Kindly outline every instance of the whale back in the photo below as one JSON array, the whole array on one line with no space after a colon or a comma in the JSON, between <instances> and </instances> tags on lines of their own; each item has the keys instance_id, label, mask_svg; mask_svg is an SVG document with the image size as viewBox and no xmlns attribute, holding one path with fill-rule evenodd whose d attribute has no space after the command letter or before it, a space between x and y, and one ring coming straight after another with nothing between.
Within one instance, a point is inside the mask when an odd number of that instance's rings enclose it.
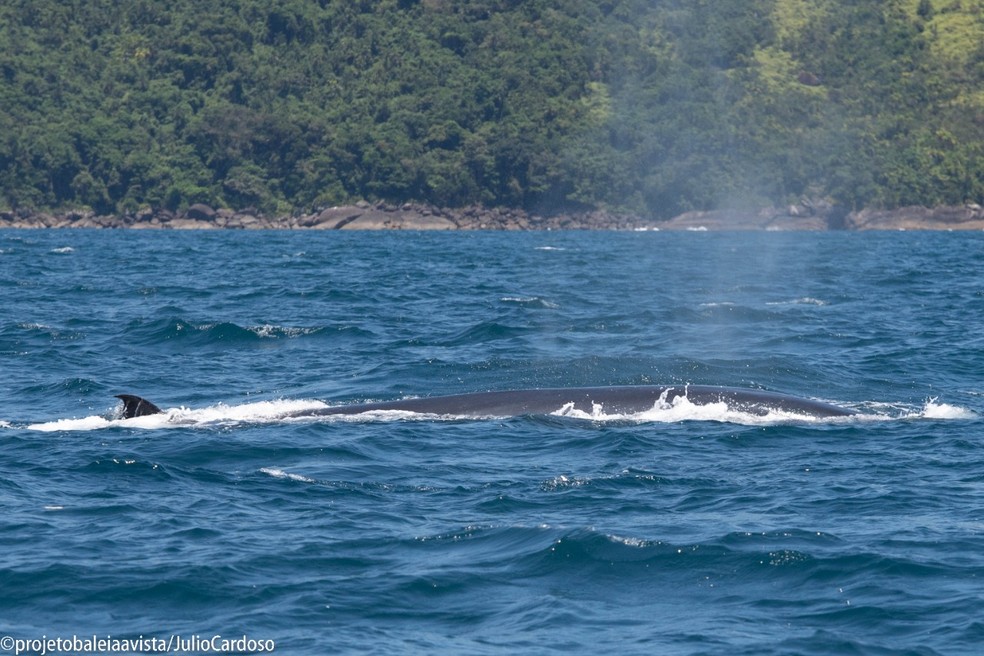
<instances>
[{"instance_id":1,"label":"whale back","mask_svg":"<svg viewBox=\"0 0 984 656\"><path fill-rule=\"evenodd\" d=\"M658 408L662 404L672 404L682 397L694 405L724 403L731 410L762 416L776 411L823 418L855 415L854 410L820 401L764 390L698 385L673 386L625 386L533 389L475 392L453 395L405 399L380 402L336 405L325 408L300 411L292 416L352 415L376 411L400 411L449 416L476 417L506 417L550 414L567 409L592 414L597 410L612 415L632 415ZM124 403L121 418L126 419L162 413L154 403L135 395L117 395Z\"/></svg>"}]
</instances>

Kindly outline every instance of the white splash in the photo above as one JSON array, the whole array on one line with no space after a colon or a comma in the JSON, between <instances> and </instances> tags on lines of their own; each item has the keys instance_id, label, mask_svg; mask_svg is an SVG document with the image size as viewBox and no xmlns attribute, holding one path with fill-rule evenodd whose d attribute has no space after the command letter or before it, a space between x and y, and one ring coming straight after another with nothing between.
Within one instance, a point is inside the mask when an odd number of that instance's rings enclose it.
<instances>
[{"instance_id":1,"label":"white splash","mask_svg":"<svg viewBox=\"0 0 984 656\"><path fill-rule=\"evenodd\" d=\"M872 402L861 404L859 408L860 413L859 418L869 420L918 420L927 419L958 420L973 419L978 417L977 413L967 408L939 402L936 397L928 400L921 406L914 406L909 404Z\"/></svg>"},{"instance_id":2,"label":"white splash","mask_svg":"<svg viewBox=\"0 0 984 656\"><path fill-rule=\"evenodd\" d=\"M573 403L569 403L551 414L558 416L601 422L609 421L643 423L677 423L687 421L706 421L756 426L789 423L816 423L849 420L853 417L837 418L820 418L810 415L773 409L766 414L762 415L731 408L725 401L703 404L694 404L686 396L678 396L669 401L666 393L656 401L651 409L633 413L608 412L601 404L594 404L591 412L585 412L574 408Z\"/></svg>"},{"instance_id":3,"label":"white splash","mask_svg":"<svg viewBox=\"0 0 984 656\"><path fill-rule=\"evenodd\" d=\"M944 403L937 403L935 399L930 399L924 406L920 414L920 418L933 419L972 419L977 417L976 413L968 409Z\"/></svg>"},{"instance_id":4,"label":"white splash","mask_svg":"<svg viewBox=\"0 0 984 656\"><path fill-rule=\"evenodd\" d=\"M753 426L766 426L782 424L849 424L863 422L874 422L931 419L956 420L977 418L977 414L966 408L937 402L936 398L928 401L920 408L873 402L848 406L857 410L859 414L836 417L820 417L805 413L772 408L764 415L729 407L726 402L694 404L685 396L680 396L668 401L665 393L651 409L634 413L607 412L601 404L594 404L591 413L575 409L573 403L566 404L551 415L599 422L674 423L689 421L717 422Z\"/></svg>"}]
</instances>

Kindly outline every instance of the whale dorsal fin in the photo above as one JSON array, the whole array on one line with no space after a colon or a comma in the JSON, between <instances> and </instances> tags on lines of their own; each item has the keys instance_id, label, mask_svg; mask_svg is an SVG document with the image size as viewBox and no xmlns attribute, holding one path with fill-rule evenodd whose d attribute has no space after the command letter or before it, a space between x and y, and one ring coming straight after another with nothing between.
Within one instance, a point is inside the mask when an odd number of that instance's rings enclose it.
<instances>
[{"instance_id":1,"label":"whale dorsal fin","mask_svg":"<svg viewBox=\"0 0 984 656\"><path fill-rule=\"evenodd\" d=\"M154 404L138 396L132 395L123 394L115 396L123 401L124 406L121 418L126 419L162 413L163 411Z\"/></svg>"}]
</instances>

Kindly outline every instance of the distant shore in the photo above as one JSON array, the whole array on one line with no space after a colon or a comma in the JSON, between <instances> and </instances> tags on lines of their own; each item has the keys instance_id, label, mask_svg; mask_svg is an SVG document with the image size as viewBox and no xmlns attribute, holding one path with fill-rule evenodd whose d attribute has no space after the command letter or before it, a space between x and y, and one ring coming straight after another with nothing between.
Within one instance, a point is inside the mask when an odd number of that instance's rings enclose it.
<instances>
[{"instance_id":1,"label":"distant shore","mask_svg":"<svg viewBox=\"0 0 984 656\"><path fill-rule=\"evenodd\" d=\"M312 213L269 218L251 210L216 209L202 204L193 205L181 212L148 209L130 214L102 215L83 210L54 213L26 211L0 211L0 228L40 229L47 228L150 229L272 229L355 230L677 230L703 231L740 230L794 231L865 230L984 230L984 208L976 204L928 208L917 206L886 210L864 210L849 212L834 206L806 202L782 208L767 208L756 211L738 210L693 211L662 221L599 210L563 214L541 215L518 209L470 207L448 209L417 203L393 204L360 202L354 205L326 208Z\"/></svg>"}]
</instances>

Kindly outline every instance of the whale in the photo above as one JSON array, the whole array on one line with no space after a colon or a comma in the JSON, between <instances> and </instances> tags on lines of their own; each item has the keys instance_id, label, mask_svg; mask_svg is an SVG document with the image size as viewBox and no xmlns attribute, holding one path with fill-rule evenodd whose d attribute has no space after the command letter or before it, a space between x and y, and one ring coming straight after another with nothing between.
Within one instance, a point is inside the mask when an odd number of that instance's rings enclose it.
<instances>
[{"instance_id":1,"label":"whale","mask_svg":"<svg viewBox=\"0 0 984 656\"><path fill-rule=\"evenodd\" d=\"M855 410L826 402L767 390L689 384L667 386L643 385L561 388L547 388L483 391L441 396L406 398L388 401L342 404L287 413L285 417L352 415L383 411L399 411L432 415L472 418L500 418L545 415L578 411L591 415L632 415L659 408L670 407L682 397L693 405L725 404L729 410L763 416L777 412L812 418L846 417L858 414ZM163 413L158 406L142 397L130 394L121 394L116 396L124 402L119 418L126 419Z\"/></svg>"}]
</instances>

